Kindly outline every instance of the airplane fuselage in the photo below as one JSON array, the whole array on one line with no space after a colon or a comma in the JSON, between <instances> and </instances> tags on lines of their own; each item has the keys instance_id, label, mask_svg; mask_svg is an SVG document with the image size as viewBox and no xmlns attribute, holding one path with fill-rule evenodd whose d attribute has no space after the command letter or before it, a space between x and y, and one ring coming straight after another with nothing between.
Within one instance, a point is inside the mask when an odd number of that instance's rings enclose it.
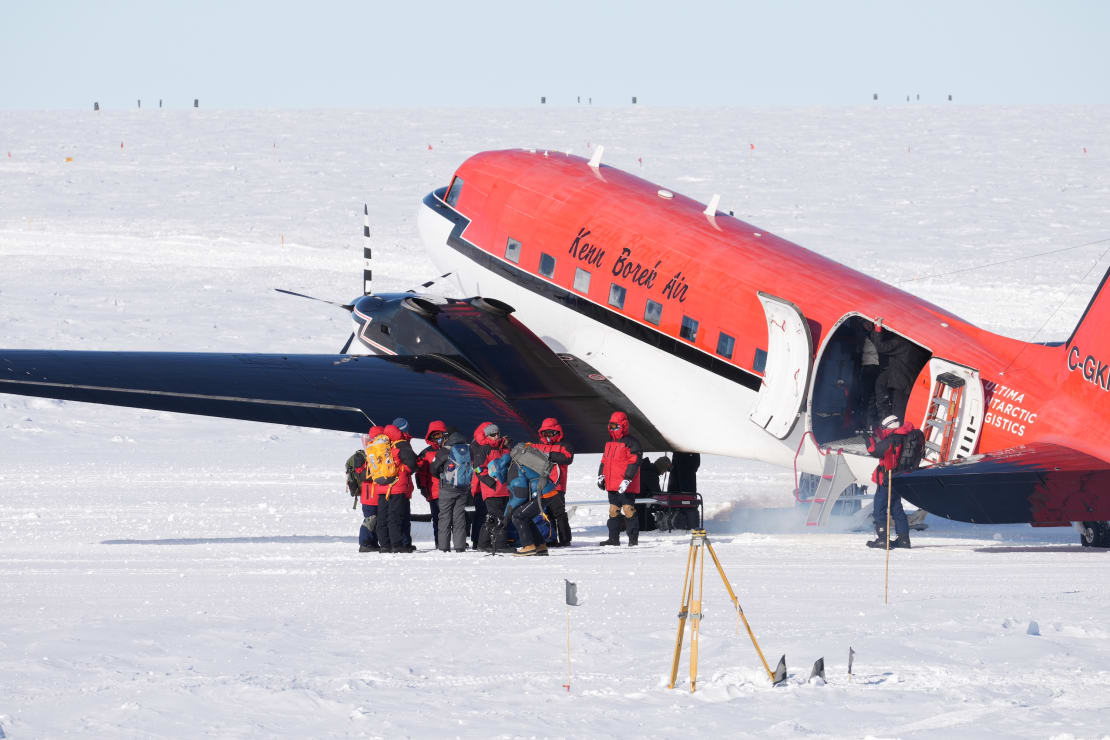
<instances>
[{"instance_id":1,"label":"airplane fuselage","mask_svg":"<svg viewBox=\"0 0 1110 740\"><path fill-rule=\"evenodd\" d=\"M760 459L819 473L821 456L801 438L819 428L829 384L813 382L831 374L832 349L847 344L848 323L873 319L917 345L929 359L912 387L906 417L920 426L926 418L936 374L953 365L980 389L960 457L1041 440L1068 440L1072 447L1097 456L1110 448L1106 426L1091 429L1081 405L1104 402L1110 369L1085 351L1019 342L987 332L932 304L727 215L707 212L704 205L613 168L591 166L582 158L552 152L515 150L477 154L459 167L449 187L425 197L418 221L428 252L440 271L454 273L462 295L494 295L516 307L517 317L554 349L584 358L622 389L676 449ZM809 337L808 368L796 362L795 378L782 377L793 367L767 355L777 323L760 302L761 292L795 307ZM772 434L749 418L771 376L782 396L797 406L775 412L798 415L786 434ZM862 480L875 462L859 455L852 468ZM1074 378L1087 387L1061 395L1061 382ZM830 431L818 442L835 442ZM782 390L791 380L798 388Z\"/></svg>"}]
</instances>

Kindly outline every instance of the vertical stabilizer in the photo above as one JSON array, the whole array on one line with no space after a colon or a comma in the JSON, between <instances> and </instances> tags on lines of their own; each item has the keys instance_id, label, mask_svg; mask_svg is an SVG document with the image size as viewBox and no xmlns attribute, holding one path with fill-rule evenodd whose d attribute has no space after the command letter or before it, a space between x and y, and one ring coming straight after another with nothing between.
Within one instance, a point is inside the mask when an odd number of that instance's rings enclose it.
<instances>
[{"instance_id":1,"label":"vertical stabilizer","mask_svg":"<svg viewBox=\"0 0 1110 740\"><path fill-rule=\"evenodd\" d=\"M1108 270L1065 346L1068 375L1081 377L1085 384L1093 385L1103 392L1110 391L1110 283L1110 270ZM1102 399L1107 397L1099 394L1098 398Z\"/></svg>"}]
</instances>

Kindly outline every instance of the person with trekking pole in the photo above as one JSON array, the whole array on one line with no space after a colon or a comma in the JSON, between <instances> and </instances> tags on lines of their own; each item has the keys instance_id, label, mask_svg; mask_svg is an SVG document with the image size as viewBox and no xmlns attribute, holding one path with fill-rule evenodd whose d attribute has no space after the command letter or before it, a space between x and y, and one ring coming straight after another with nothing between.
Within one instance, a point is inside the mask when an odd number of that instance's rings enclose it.
<instances>
[{"instance_id":1,"label":"person with trekking pole","mask_svg":"<svg viewBox=\"0 0 1110 740\"><path fill-rule=\"evenodd\" d=\"M871 478L877 486L874 502L874 515L876 538L866 543L868 547L877 549L910 548L908 520L902 505L901 497L892 493L892 475L907 468L914 469L920 460L920 447L916 439L921 433L914 434L914 440L907 445L908 437L916 430L911 422L902 423L896 415L887 415L880 426L868 439L868 451L871 456L881 458ZM889 530L892 519L898 537L892 542L889 538ZM916 453L917 461L910 467L903 459L907 454L912 456Z\"/></svg>"}]
</instances>

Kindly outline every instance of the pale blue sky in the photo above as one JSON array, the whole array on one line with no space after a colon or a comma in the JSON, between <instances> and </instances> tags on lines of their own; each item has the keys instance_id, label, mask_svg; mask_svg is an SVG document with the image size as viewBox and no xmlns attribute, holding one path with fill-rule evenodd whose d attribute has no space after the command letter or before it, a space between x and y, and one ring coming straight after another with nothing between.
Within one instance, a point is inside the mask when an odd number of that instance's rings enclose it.
<instances>
[{"instance_id":1,"label":"pale blue sky","mask_svg":"<svg viewBox=\"0 0 1110 740\"><path fill-rule=\"evenodd\" d=\"M1110 3L1095 0L866 2L861 0L762 2L684 2L680 0L628 2L449 2L433 0L388 3L323 0L316 2L145 2L137 0L94 2L4 0L0 7L0 109L87 108L96 100L105 108L135 107L135 99L181 109L198 96L204 108L534 105L543 94L551 105L574 104L577 95L598 105L627 105L634 94L647 105L863 104L877 91L881 103L904 103L907 93L933 104L953 94L956 103L1110 103Z\"/></svg>"}]
</instances>

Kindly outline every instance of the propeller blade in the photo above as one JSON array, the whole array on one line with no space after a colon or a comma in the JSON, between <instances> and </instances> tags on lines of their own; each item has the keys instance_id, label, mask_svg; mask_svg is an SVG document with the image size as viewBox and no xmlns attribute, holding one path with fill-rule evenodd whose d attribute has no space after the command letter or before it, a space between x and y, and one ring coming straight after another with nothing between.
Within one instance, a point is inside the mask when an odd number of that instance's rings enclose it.
<instances>
[{"instance_id":1,"label":"propeller blade","mask_svg":"<svg viewBox=\"0 0 1110 740\"><path fill-rule=\"evenodd\" d=\"M417 294L425 291L439 281L452 275L452 273L448 272L438 277L423 283L417 288L411 288L404 292L408 293Z\"/></svg>"},{"instance_id":2,"label":"propeller blade","mask_svg":"<svg viewBox=\"0 0 1110 740\"><path fill-rule=\"evenodd\" d=\"M352 332L343 346L339 352L339 354L347 354L348 350L350 347L355 337L355 333Z\"/></svg>"},{"instance_id":3,"label":"propeller blade","mask_svg":"<svg viewBox=\"0 0 1110 740\"><path fill-rule=\"evenodd\" d=\"M274 290L277 292L316 301L325 303L339 307L348 311L353 311L353 304L342 304L335 302L284 289L276 288Z\"/></svg>"}]
</instances>

